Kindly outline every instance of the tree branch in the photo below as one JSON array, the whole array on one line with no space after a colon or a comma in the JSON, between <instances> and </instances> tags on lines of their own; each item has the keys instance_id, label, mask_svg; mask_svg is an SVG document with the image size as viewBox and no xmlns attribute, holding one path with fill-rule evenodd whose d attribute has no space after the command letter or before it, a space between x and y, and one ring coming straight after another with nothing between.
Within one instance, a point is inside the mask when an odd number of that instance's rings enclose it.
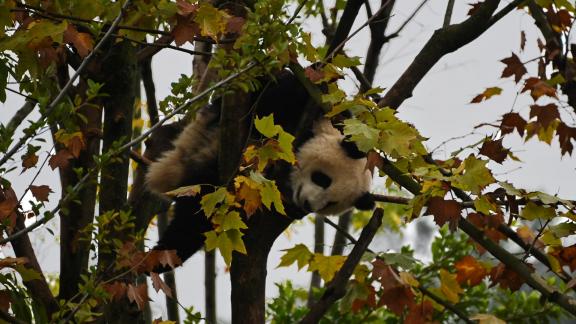
<instances>
[{"instance_id":1,"label":"tree branch","mask_svg":"<svg viewBox=\"0 0 576 324\"><path fill-rule=\"evenodd\" d=\"M374 211L370 220L363 230L357 242L341 268L335 275L333 280L328 284L325 292L319 301L311 307L309 312L300 322L301 324L318 323L321 318L334 303L345 295L346 291L346 286L356 266L367 249L377 231L381 224L383 215L383 210L379 208Z\"/></svg>"},{"instance_id":2,"label":"tree branch","mask_svg":"<svg viewBox=\"0 0 576 324\"><path fill-rule=\"evenodd\" d=\"M395 2L395 0L381 0L381 7L387 8L378 12L374 21L375 22L370 23L371 40L367 51L364 69L364 76L371 85L373 82L376 70L379 64L379 58L382 48L386 41L385 34ZM366 92L369 88L367 89L361 89Z\"/></svg>"},{"instance_id":3,"label":"tree branch","mask_svg":"<svg viewBox=\"0 0 576 324\"><path fill-rule=\"evenodd\" d=\"M481 6L476 13L460 24L452 25L435 31L429 40L422 49L411 64L386 94L377 104L381 107L389 107L396 110L407 98L411 97L413 90L433 66L446 54L453 52L477 38L486 30L491 26L490 18L498 6L500 0L486 0Z\"/></svg>"}]
</instances>

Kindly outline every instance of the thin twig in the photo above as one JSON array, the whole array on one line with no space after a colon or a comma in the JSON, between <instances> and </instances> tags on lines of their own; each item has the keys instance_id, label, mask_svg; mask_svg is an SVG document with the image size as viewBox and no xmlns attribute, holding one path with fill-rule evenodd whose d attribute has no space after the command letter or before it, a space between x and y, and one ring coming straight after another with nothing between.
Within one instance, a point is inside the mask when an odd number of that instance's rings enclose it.
<instances>
[{"instance_id":1,"label":"thin twig","mask_svg":"<svg viewBox=\"0 0 576 324\"><path fill-rule=\"evenodd\" d=\"M105 42L112 36L123 17L126 9L132 0L126 0L119 13L106 33L90 53L86 57L82 62L74 74L47 107L45 115L40 117L43 118L48 117L57 105L68 92L71 88L73 84L83 71L91 60L100 50L104 45ZM36 135L36 131L28 133L21 137L17 143L0 159L0 167L13 156L28 139Z\"/></svg>"},{"instance_id":2,"label":"thin twig","mask_svg":"<svg viewBox=\"0 0 576 324\"><path fill-rule=\"evenodd\" d=\"M469 317L457 308L452 304L440 298L425 288L423 287L418 287L418 288L423 294L427 296L433 300L437 303L440 304L455 314L461 319L465 322L470 324L474 324L475 322L469 319Z\"/></svg>"},{"instance_id":3,"label":"thin twig","mask_svg":"<svg viewBox=\"0 0 576 324\"><path fill-rule=\"evenodd\" d=\"M453 0L448 0L448 2L445 15L444 17L443 28L449 27L451 19L453 11L453 9L455 1Z\"/></svg>"}]
</instances>

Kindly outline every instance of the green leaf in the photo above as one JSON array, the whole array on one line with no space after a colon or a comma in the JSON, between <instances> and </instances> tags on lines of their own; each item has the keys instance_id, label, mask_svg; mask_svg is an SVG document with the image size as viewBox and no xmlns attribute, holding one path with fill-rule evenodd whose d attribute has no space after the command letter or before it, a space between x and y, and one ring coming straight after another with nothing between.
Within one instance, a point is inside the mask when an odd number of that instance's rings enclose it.
<instances>
[{"instance_id":1,"label":"green leaf","mask_svg":"<svg viewBox=\"0 0 576 324\"><path fill-rule=\"evenodd\" d=\"M37 22L32 22L28 27L28 29L21 29L14 33L11 37L5 38L0 40L0 50L26 50L27 46L43 40L47 37L51 37L53 42L62 43L63 35L64 31L67 29L68 23L64 21L56 23L48 20L42 20Z\"/></svg>"},{"instance_id":2,"label":"green leaf","mask_svg":"<svg viewBox=\"0 0 576 324\"><path fill-rule=\"evenodd\" d=\"M291 265L296 262L299 270L303 268L304 266L308 265L313 256L312 252L303 244L299 244L289 249L281 250L286 253L281 257L281 261L277 268L282 267L287 267Z\"/></svg>"},{"instance_id":3,"label":"green leaf","mask_svg":"<svg viewBox=\"0 0 576 324\"><path fill-rule=\"evenodd\" d=\"M357 66L361 64L360 59L359 57L348 57L344 55L340 54L338 54L332 59L331 63L340 68L347 68Z\"/></svg>"},{"instance_id":4,"label":"green leaf","mask_svg":"<svg viewBox=\"0 0 576 324\"><path fill-rule=\"evenodd\" d=\"M469 191L475 194L480 194L485 187L495 182L495 180L490 170L485 165L489 162L477 158L473 155L470 155L457 170L455 175L451 179L454 186L466 191Z\"/></svg>"},{"instance_id":5,"label":"green leaf","mask_svg":"<svg viewBox=\"0 0 576 324\"><path fill-rule=\"evenodd\" d=\"M201 200L201 206L203 210L207 217L209 217L213 214L216 209L216 205L224 202L229 194L225 187L221 187L214 192L204 195Z\"/></svg>"},{"instance_id":6,"label":"green leaf","mask_svg":"<svg viewBox=\"0 0 576 324\"><path fill-rule=\"evenodd\" d=\"M202 2L198 8L194 21L200 26L202 36L208 36L216 40L218 39L218 35L226 30L226 23L229 15L224 12L217 9L210 4L206 2Z\"/></svg>"},{"instance_id":7,"label":"green leaf","mask_svg":"<svg viewBox=\"0 0 576 324\"><path fill-rule=\"evenodd\" d=\"M268 138L272 138L278 134L282 130L281 126L276 125L274 124L274 120L273 113L269 115L261 118L256 117L254 121L254 124L257 130L262 134Z\"/></svg>"},{"instance_id":8,"label":"green leaf","mask_svg":"<svg viewBox=\"0 0 576 324\"><path fill-rule=\"evenodd\" d=\"M351 140L355 142L358 147L361 151L367 152L373 148L378 144L380 133L378 130L371 127L357 119L348 119L344 121L344 135L350 136Z\"/></svg>"},{"instance_id":9,"label":"green leaf","mask_svg":"<svg viewBox=\"0 0 576 324\"><path fill-rule=\"evenodd\" d=\"M244 243L242 239L243 234L238 230L231 230L221 233L217 233L214 231L210 231L203 234L206 236L205 246L207 251L211 251L215 249L218 249L223 257L226 264L230 266L232 259L232 252L237 251L241 253L246 254L246 249Z\"/></svg>"},{"instance_id":10,"label":"green leaf","mask_svg":"<svg viewBox=\"0 0 576 324\"><path fill-rule=\"evenodd\" d=\"M231 211L223 217L223 222L219 225L221 225L223 231L234 230L247 229L248 227L243 221L238 211Z\"/></svg>"},{"instance_id":11,"label":"green leaf","mask_svg":"<svg viewBox=\"0 0 576 324\"><path fill-rule=\"evenodd\" d=\"M271 205L273 204L277 212L286 215L283 204L281 199L281 195L276 185L275 181L266 179L265 177L258 173L252 172L249 177L261 185L260 194L262 199L262 203L271 211Z\"/></svg>"},{"instance_id":12,"label":"green leaf","mask_svg":"<svg viewBox=\"0 0 576 324\"><path fill-rule=\"evenodd\" d=\"M319 253L315 253L309 267L309 271L317 271L321 277L326 283L332 280L335 274L341 267L345 261L347 257L338 255L330 256L325 256Z\"/></svg>"},{"instance_id":13,"label":"green leaf","mask_svg":"<svg viewBox=\"0 0 576 324\"><path fill-rule=\"evenodd\" d=\"M522 210L521 215L524 219L529 220L542 219L547 220L551 219L557 215L554 208L542 206L537 205L530 201L525 206Z\"/></svg>"}]
</instances>

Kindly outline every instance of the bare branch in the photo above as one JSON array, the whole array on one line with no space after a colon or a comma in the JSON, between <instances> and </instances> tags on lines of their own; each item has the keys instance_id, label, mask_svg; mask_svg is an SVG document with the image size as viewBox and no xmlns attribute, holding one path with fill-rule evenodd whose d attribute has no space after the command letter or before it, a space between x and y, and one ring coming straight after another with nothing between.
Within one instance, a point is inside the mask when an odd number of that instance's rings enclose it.
<instances>
[{"instance_id":1,"label":"bare branch","mask_svg":"<svg viewBox=\"0 0 576 324\"><path fill-rule=\"evenodd\" d=\"M373 82L376 69L378 67L381 50L386 41L385 34L395 2L395 0L381 0L381 7L385 7L387 9L379 11L373 23L370 23L371 39L370 44L367 51L364 69L364 75L370 84ZM361 90L367 91L369 88Z\"/></svg>"},{"instance_id":2,"label":"bare branch","mask_svg":"<svg viewBox=\"0 0 576 324\"><path fill-rule=\"evenodd\" d=\"M8 132L13 132L20 125L21 125L25 118L31 113L35 106L36 106L37 102L36 100L26 100L24 104L14 115L8 123L7 122L6 129L10 131Z\"/></svg>"},{"instance_id":3,"label":"bare branch","mask_svg":"<svg viewBox=\"0 0 576 324\"><path fill-rule=\"evenodd\" d=\"M453 9L455 2L455 0L448 0L445 16L444 17L443 28L445 28L450 25L451 17L452 17Z\"/></svg>"}]
</instances>

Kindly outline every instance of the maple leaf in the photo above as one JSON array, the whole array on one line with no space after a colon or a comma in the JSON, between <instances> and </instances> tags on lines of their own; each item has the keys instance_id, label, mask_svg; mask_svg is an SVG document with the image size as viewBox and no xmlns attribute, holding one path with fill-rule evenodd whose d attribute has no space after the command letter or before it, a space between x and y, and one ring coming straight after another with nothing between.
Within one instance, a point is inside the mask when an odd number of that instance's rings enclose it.
<instances>
[{"instance_id":1,"label":"maple leaf","mask_svg":"<svg viewBox=\"0 0 576 324\"><path fill-rule=\"evenodd\" d=\"M38 186L32 185L30 185L29 188L32 194L35 198L37 200L41 202L45 202L48 201L48 197L50 193L54 193L53 192L49 186L45 185Z\"/></svg>"},{"instance_id":2,"label":"maple leaf","mask_svg":"<svg viewBox=\"0 0 576 324\"><path fill-rule=\"evenodd\" d=\"M235 179L236 199L240 201L244 201L242 207L248 217L254 214L254 213L262 204L262 199L260 195L259 184L247 177L243 176L237 176Z\"/></svg>"},{"instance_id":3,"label":"maple leaf","mask_svg":"<svg viewBox=\"0 0 576 324\"><path fill-rule=\"evenodd\" d=\"M118 281L114 281L114 282L108 284L104 284L103 287L106 292L110 295L111 300L115 301L119 301L121 299L126 295L128 287L127 287L126 283Z\"/></svg>"},{"instance_id":4,"label":"maple leaf","mask_svg":"<svg viewBox=\"0 0 576 324\"><path fill-rule=\"evenodd\" d=\"M456 279L459 284L467 284L470 286L475 286L481 283L483 279L487 276L488 272L486 268L481 264L473 257L469 255L467 255L455 262L454 266L456 270Z\"/></svg>"},{"instance_id":5,"label":"maple leaf","mask_svg":"<svg viewBox=\"0 0 576 324\"><path fill-rule=\"evenodd\" d=\"M386 289L381 293L380 300L378 306L386 305L392 312L399 316L403 314L405 308L411 309L414 302L415 295L410 287L406 285L399 285L392 288Z\"/></svg>"},{"instance_id":6,"label":"maple leaf","mask_svg":"<svg viewBox=\"0 0 576 324\"><path fill-rule=\"evenodd\" d=\"M480 194L485 187L495 182L495 180L490 170L485 165L489 162L477 158L473 155L469 155L462 164L456 171L454 176L452 176L452 185L466 191L470 191L475 194Z\"/></svg>"},{"instance_id":7,"label":"maple leaf","mask_svg":"<svg viewBox=\"0 0 576 324\"><path fill-rule=\"evenodd\" d=\"M503 135L510 133L512 133L515 128L520 135L523 136L527 123L525 119L521 117L518 113L508 113L503 116L501 124L500 129Z\"/></svg>"},{"instance_id":8,"label":"maple leaf","mask_svg":"<svg viewBox=\"0 0 576 324\"><path fill-rule=\"evenodd\" d=\"M373 309L377 307L376 300L376 291L374 287L369 285L356 284L352 289L356 288L355 290L356 294L356 298L353 300L351 309L354 313L358 313L360 311L364 308ZM354 283L358 281L352 280L351 283Z\"/></svg>"},{"instance_id":9,"label":"maple leaf","mask_svg":"<svg viewBox=\"0 0 576 324\"><path fill-rule=\"evenodd\" d=\"M475 226L483 231L485 235L496 242L507 238L497 229L504 221L503 215L499 213L491 215L484 215L480 213L470 213L466 219Z\"/></svg>"},{"instance_id":10,"label":"maple leaf","mask_svg":"<svg viewBox=\"0 0 576 324\"><path fill-rule=\"evenodd\" d=\"M313 256L313 253L303 244L298 244L293 247L289 249L281 250L286 253L281 257L281 261L277 268L282 267L287 267L296 262L299 270L309 263Z\"/></svg>"},{"instance_id":11,"label":"maple leaf","mask_svg":"<svg viewBox=\"0 0 576 324\"><path fill-rule=\"evenodd\" d=\"M128 299L132 302L135 302L137 305L139 310L143 310L146 305L148 301L148 297L147 286L145 283L135 286L129 283L127 290L127 295Z\"/></svg>"},{"instance_id":12,"label":"maple leaf","mask_svg":"<svg viewBox=\"0 0 576 324\"><path fill-rule=\"evenodd\" d=\"M178 0L176 1L177 7L177 13L182 16L187 16L196 12L198 8L198 4L192 4L188 2L185 0Z\"/></svg>"},{"instance_id":13,"label":"maple leaf","mask_svg":"<svg viewBox=\"0 0 576 324\"><path fill-rule=\"evenodd\" d=\"M52 169L53 170L57 168L57 167L62 169L68 167L69 164L71 159L75 157L72 155L68 149L63 148L58 151L55 155L51 156L48 162L49 165Z\"/></svg>"},{"instance_id":14,"label":"maple leaf","mask_svg":"<svg viewBox=\"0 0 576 324\"><path fill-rule=\"evenodd\" d=\"M535 101L539 98L544 95L555 98L557 97L556 93L556 89L540 79L536 77L531 77L526 80L524 87L521 92L525 92L529 90L532 97Z\"/></svg>"},{"instance_id":15,"label":"maple leaf","mask_svg":"<svg viewBox=\"0 0 576 324\"><path fill-rule=\"evenodd\" d=\"M22 160L22 166L24 169L22 172L37 165L39 157L36 153L38 149L40 148L29 145L28 148L27 152L23 155Z\"/></svg>"},{"instance_id":16,"label":"maple leaf","mask_svg":"<svg viewBox=\"0 0 576 324\"><path fill-rule=\"evenodd\" d=\"M448 300L454 304L458 303L460 299L459 295L463 293L464 291L460 286L456 278L458 276L455 274L453 274L444 269L440 269L440 282L441 284L440 289L444 295Z\"/></svg>"},{"instance_id":17,"label":"maple leaf","mask_svg":"<svg viewBox=\"0 0 576 324\"><path fill-rule=\"evenodd\" d=\"M434 309L433 303L427 300L424 300L420 303L415 303L411 304L403 323L406 324L415 324L430 323L434 323L433 319Z\"/></svg>"},{"instance_id":18,"label":"maple leaf","mask_svg":"<svg viewBox=\"0 0 576 324\"><path fill-rule=\"evenodd\" d=\"M500 95L502 91L502 89L498 87L490 87L492 88L487 88L484 92L476 96L472 99L470 103L479 103L483 101L487 100L496 95Z\"/></svg>"},{"instance_id":19,"label":"maple leaf","mask_svg":"<svg viewBox=\"0 0 576 324\"><path fill-rule=\"evenodd\" d=\"M230 16L223 11L219 10L210 4L205 2L204 2L199 5L194 21L200 26L201 35L210 37L215 40L218 40L218 35L225 31L226 27L226 22Z\"/></svg>"},{"instance_id":20,"label":"maple leaf","mask_svg":"<svg viewBox=\"0 0 576 324\"><path fill-rule=\"evenodd\" d=\"M506 324L506 322L493 315L489 314L477 314L470 317L471 321L472 320L478 321L478 324Z\"/></svg>"},{"instance_id":21,"label":"maple leaf","mask_svg":"<svg viewBox=\"0 0 576 324\"><path fill-rule=\"evenodd\" d=\"M197 195L197 194L201 192L201 185L192 185L188 186L180 187L179 188L169 191L165 193L164 194L170 197L193 197Z\"/></svg>"},{"instance_id":22,"label":"maple leaf","mask_svg":"<svg viewBox=\"0 0 576 324\"><path fill-rule=\"evenodd\" d=\"M530 118L537 117L537 121L546 129L554 120L560 119L560 116L557 105L553 103L551 103L545 106L535 105L530 105Z\"/></svg>"},{"instance_id":23,"label":"maple leaf","mask_svg":"<svg viewBox=\"0 0 576 324\"><path fill-rule=\"evenodd\" d=\"M317 271L321 278L326 282L330 282L333 278L337 271L341 268L345 261L347 257L339 255L327 256L320 253L315 253L309 265L309 271Z\"/></svg>"},{"instance_id":24,"label":"maple leaf","mask_svg":"<svg viewBox=\"0 0 576 324\"><path fill-rule=\"evenodd\" d=\"M434 215L434 220L441 228L445 223L449 223L449 227L451 231L456 230L461 213L462 209L461 205L457 202L453 200L445 200L441 197L431 197L428 201L427 205L428 207L425 215Z\"/></svg>"},{"instance_id":25,"label":"maple leaf","mask_svg":"<svg viewBox=\"0 0 576 324\"><path fill-rule=\"evenodd\" d=\"M67 44L72 44L77 51L81 58L86 57L93 49L94 41L91 35L87 33L82 32L78 32L75 26L69 23L66 30L64 33L63 38L64 42L69 43Z\"/></svg>"},{"instance_id":26,"label":"maple leaf","mask_svg":"<svg viewBox=\"0 0 576 324\"><path fill-rule=\"evenodd\" d=\"M171 270L182 264L182 261L178 255L176 250L151 250L146 253L146 259L142 265L143 271L151 272L155 269L160 265L164 267L169 267Z\"/></svg>"},{"instance_id":27,"label":"maple leaf","mask_svg":"<svg viewBox=\"0 0 576 324\"><path fill-rule=\"evenodd\" d=\"M527 71L524 65L520 60L516 54L512 53L510 57L501 60L502 63L506 64L506 66L502 73L501 78L507 78L505 77L515 76L515 82L518 83L521 79L523 75L527 73Z\"/></svg>"},{"instance_id":28,"label":"maple leaf","mask_svg":"<svg viewBox=\"0 0 576 324\"><path fill-rule=\"evenodd\" d=\"M555 208L551 207L542 206L538 205L531 201L529 201L522 210L521 214L522 218L526 219L531 221L537 219L550 220L556 217L556 212Z\"/></svg>"},{"instance_id":29,"label":"maple leaf","mask_svg":"<svg viewBox=\"0 0 576 324\"><path fill-rule=\"evenodd\" d=\"M157 292L161 289L167 296L172 298L172 292L170 288L160 277L158 273L152 272L151 271L150 276L153 287L156 291Z\"/></svg>"},{"instance_id":30,"label":"maple leaf","mask_svg":"<svg viewBox=\"0 0 576 324\"><path fill-rule=\"evenodd\" d=\"M182 16L177 16L177 22L171 33L174 38L175 43L177 46L181 46L187 42L193 43L195 36L200 34L200 29L197 23L186 18L180 17Z\"/></svg>"},{"instance_id":31,"label":"maple leaf","mask_svg":"<svg viewBox=\"0 0 576 324\"><path fill-rule=\"evenodd\" d=\"M486 139L480 149L479 154L484 155L498 163L502 163L506 158L510 152L510 150L504 148L502 144L504 138L500 138L499 140L494 141L490 139Z\"/></svg>"},{"instance_id":32,"label":"maple leaf","mask_svg":"<svg viewBox=\"0 0 576 324\"><path fill-rule=\"evenodd\" d=\"M568 126L562 122L558 126L556 131L557 131L559 142L561 149L561 154L564 155L565 153L572 154L573 148L572 140L576 140L576 128Z\"/></svg>"},{"instance_id":33,"label":"maple leaf","mask_svg":"<svg viewBox=\"0 0 576 324\"><path fill-rule=\"evenodd\" d=\"M550 255L554 257L559 261L561 265L565 265L569 266L570 270L572 271L576 270L576 244L570 246L558 249L555 250L549 253Z\"/></svg>"},{"instance_id":34,"label":"maple leaf","mask_svg":"<svg viewBox=\"0 0 576 324\"><path fill-rule=\"evenodd\" d=\"M514 271L508 268L502 263L492 269L490 273L490 278L492 282L492 286L499 284L501 288L505 289L507 288L513 291L518 291L524 282L524 279ZM532 266L528 264L525 264L528 268L532 270Z\"/></svg>"},{"instance_id":35,"label":"maple leaf","mask_svg":"<svg viewBox=\"0 0 576 324\"><path fill-rule=\"evenodd\" d=\"M16 211L19 205L17 195L11 187L5 187L0 184L0 220L3 223L8 224L11 229L15 226L17 216Z\"/></svg>"},{"instance_id":36,"label":"maple leaf","mask_svg":"<svg viewBox=\"0 0 576 324\"><path fill-rule=\"evenodd\" d=\"M308 66L305 70L305 75L311 82L316 83L324 79L325 75L326 74L322 71L317 69L312 66Z\"/></svg>"}]
</instances>

